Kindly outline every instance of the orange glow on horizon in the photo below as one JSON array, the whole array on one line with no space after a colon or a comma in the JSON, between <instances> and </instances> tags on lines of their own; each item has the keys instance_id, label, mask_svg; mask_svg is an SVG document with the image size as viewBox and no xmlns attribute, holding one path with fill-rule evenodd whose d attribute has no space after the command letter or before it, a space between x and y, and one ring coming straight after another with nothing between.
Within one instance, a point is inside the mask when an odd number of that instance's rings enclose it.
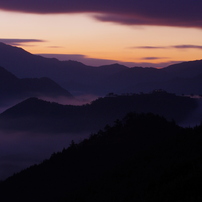
<instances>
[{"instance_id":1,"label":"orange glow on horizon","mask_svg":"<svg viewBox=\"0 0 202 202\"><path fill-rule=\"evenodd\" d=\"M67 14L47 15L27 14L11 12L0 11L0 17L5 20L1 22L1 38L20 39L37 39L45 41L43 42L34 42L17 44L22 48L34 54L77 54L84 55L88 58L104 59L127 62L142 63L152 63L157 64L172 61L184 61L201 59L202 49L192 48L187 49L165 48L142 49L137 47L147 46L156 47L165 47L190 44L197 45L202 45L201 32L202 30L191 28L181 28L150 26L126 26L113 23L106 23L97 21L91 17L93 14Z\"/></svg>"}]
</instances>

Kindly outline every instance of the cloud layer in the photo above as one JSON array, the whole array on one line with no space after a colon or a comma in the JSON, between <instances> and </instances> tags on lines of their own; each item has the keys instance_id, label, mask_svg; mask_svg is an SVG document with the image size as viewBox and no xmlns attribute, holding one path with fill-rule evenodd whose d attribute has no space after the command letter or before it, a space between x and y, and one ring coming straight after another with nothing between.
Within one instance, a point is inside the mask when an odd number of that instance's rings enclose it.
<instances>
[{"instance_id":1,"label":"cloud layer","mask_svg":"<svg viewBox=\"0 0 202 202\"><path fill-rule=\"evenodd\" d=\"M33 43L38 42L46 42L44 40L34 39L1 39L0 37L0 42L5 43L10 45L14 45L17 46L23 44L21 43L26 43L35 42Z\"/></svg>"},{"instance_id":2,"label":"cloud layer","mask_svg":"<svg viewBox=\"0 0 202 202\"><path fill-rule=\"evenodd\" d=\"M191 27L195 27L202 28L202 11L201 13L202 1L200 0L172 0L168 1L156 0L118 0L114 1L110 0L72 0L68 1L60 0L18 0L0 0L0 9L14 11L45 14L50 13L77 13L86 12L97 13L99 14L94 16L97 20L111 22L113 22L130 25L161 25L168 26Z\"/></svg>"},{"instance_id":3,"label":"cloud layer","mask_svg":"<svg viewBox=\"0 0 202 202\"><path fill-rule=\"evenodd\" d=\"M169 59L165 57L144 57L140 59L145 60L152 60L165 59Z\"/></svg>"},{"instance_id":4,"label":"cloud layer","mask_svg":"<svg viewBox=\"0 0 202 202\"><path fill-rule=\"evenodd\" d=\"M172 48L177 49L201 49L202 51L202 46L200 45L199 45L183 44L181 45L165 46L140 46L128 47L131 49L168 49Z\"/></svg>"},{"instance_id":5,"label":"cloud layer","mask_svg":"<svg viewBox=\"0 0 202 202\"><path fill-rule=\"evenodd\" d=\"M63 148L67 148L70 144L72 140L79 142L85 138L88 138L90 133L80 133L76 134L76 133L72 134L66 133L68 134L60 134L54 135L38 133L24 132L14 131L10 133L5 133L7 132L0 131L0 180L4 180L15 173L20 171L32 165L37 164L48 158L55 152L62 151Z\"/></svg>"}]
</instances>

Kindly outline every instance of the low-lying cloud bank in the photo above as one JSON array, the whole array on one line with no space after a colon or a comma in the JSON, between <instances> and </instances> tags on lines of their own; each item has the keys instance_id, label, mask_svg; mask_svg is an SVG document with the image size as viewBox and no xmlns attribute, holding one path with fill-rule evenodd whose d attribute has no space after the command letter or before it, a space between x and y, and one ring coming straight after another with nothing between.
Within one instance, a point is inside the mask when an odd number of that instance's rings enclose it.
<instances>
[{"instance_id":1,"label":"low-lying cloud bank","mask_svg":"<svg viewBox=\"0 0 202 202\"><path fill-rule=\"evenodd\" d=\"M202 122L202 99L200 98L201 99L197 99L198 105L198 106L185 120L178 124L181 126L184 127L194 127L201 124Z\"/></svg>"},{"instance_id":2,"label":"low-lying cloud bank","mask_svg":"<svg viewBox=\"0 0 202 202\"><path fill-rule=\"evenodd\" d=\"M64 105L70 105L79 106L87 104L89 104L93 101L97 99L98 97L97 95L83 94L85 95L80 95L76 96L72 99L69 99L66 97L61 96L53 98L42 96L38 96L38 98L46 101L53 102Z\"/></svg>"},{"instance_id":3,"label":"low-lying cloud bank","mask_svg":"<svg viewBox=\"0 0 202 202\"><path fill-rule=\"evenodd\" d=\"M37 164L48 158L55 152L62 151L63 148L67 148L71 143L71 141L79 142L85 138L89 137L89 133L85 133L59 134L53 134L55 135L37 133L23 132L16 132L8 133L0 131L0 180L3 180L17 172L18 172L32 165Z\"/></svg>"}]
</instances>

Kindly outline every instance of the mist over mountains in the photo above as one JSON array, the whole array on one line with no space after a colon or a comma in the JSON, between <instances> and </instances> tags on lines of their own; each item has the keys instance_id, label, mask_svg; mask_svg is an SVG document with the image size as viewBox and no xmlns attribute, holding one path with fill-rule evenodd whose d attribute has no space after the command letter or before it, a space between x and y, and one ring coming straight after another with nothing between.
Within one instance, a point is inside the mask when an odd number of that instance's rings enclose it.
<instances>
[{"instance_id":1,"label":"mist over mountains","mask_svg":"<svg viewBox=\"0 0 202 202\"><path fill-rule=\"evenodd\" d=\"M10 177L0 184L0 199L6 202L15 201L24 201L77 202L87 201L91 202L98 201L119 201L117 202L127 201L131 202L136 201L199 201L202 196L201 191L201 167L202 163L201 158L201 144L202 140L201 136L202 126L191 128L182 128L158 115L129 113L123 119L118 121L112 126L108 126L77 144L73 141L67 149L63 149L61 152L53 153L49 159L44 161L37 165L36 164Z\"/></svg>"},{"instance_id":2,"label":"mist over mountains","mask_svg":"<svg viewBox=\"0 0 202 202\"><path fill-rule=\"evenodd\" d=\"M60 61L56 59L44 58L44 57L31 54L20 48L11 46L1 43L0 44L0 65L20 78L49 77L73 94L88 94L105 95L110 92L119 93L128 93L151 92L152 90L160 88L172 93L183 94L201 94L202 90L201 83L202 79L202 60L181 63L169 66L161 69L136 67L132 68L117 64L96 67L88 66L76 61Z\"/></svg>"},{"instance_id":3,"label":"mist over mountains","mask_svg":"<svg viewBox=\"0 0 202 202\"><path fill-rule=\"evenodd\" d=\"M193 99L188 97L178 96L163 91L146 94L120 95L110 94L103 98L99 98L89 104L79 106L63 105L57 103L44 101L37 98L30 98L12 107L0 114L0 130L13 131L21 131L53 133L66 133L73 132L77 133L84 132L95 132L108 124L112 124L117 119L121 119L126 114L130 112L143 113L154 113L165 117L169 120L174 120L179 124L184 122L191 117L196 110L200 107L197 99ZM200 123L200 118L194 124Z\"/></svg>"},{"instance_id":4,"label":"mist over mountains","mask_svg":"<svg viewBox=\"0 0 202 202\"><path fill-rule=\"evenodd\" d=\"M149 201L182 201L195 199L201 202L201 170L202 164L201 159L202 103L201 99L202 91L202 60L181 63L169 66L161 69L136 67L130 68L117 64L96 67L88 66L76 61L61 61L31 54L20 48L0 43L0 107L6 105L10 107L0 114L0 181L0 200L5 202L16 201L69 201L73 202L92 201L114 201L118 202ZM54 102L55 98L72 100L78 103L77 95L93 96L95 98L91 103L79 105L61 104ZM13 173L26 169L17 174ZM49 160L45 160L52 154ZM198 94L197 98L192 95Z\"/></svg>"}]
</instances>

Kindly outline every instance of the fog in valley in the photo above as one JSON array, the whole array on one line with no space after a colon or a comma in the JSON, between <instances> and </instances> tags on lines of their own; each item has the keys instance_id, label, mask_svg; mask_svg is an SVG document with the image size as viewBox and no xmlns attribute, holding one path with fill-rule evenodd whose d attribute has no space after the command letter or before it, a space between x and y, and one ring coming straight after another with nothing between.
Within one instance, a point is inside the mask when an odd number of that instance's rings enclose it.
<instances>
[{"instance_id":1,"label":"fog in valley","mask_svg":"<svg viewBox=\"0 0 202 202\"><path fill-rule=\"evenodd\" d=\"M49 158L54 152L59 152L66 148L71 144L72 140L77 143L84 139L89 137L92 131L79 133L51 134L47 133L48 134L25 132L7 132L1 131L0 134L0 180L3 180L12 175L34 164L38 164L44 160ZM62 104L81 105L89 103L97 98L96 96L92 95L87 95L85 96L81 96L71 100L62 98L58 98L52 99L44 97L40 98L52 102L56 102ZM202 107L202 99L197 99L198 104L198 108L192 112L188 118L182 122L177 124L183 127L193 127L201 123ZM1 112L2 112L9 107L0 107Z\"/></svg>"},{"instance_id":2,"label":"fog in valley","mask_svg":"<svg viewBox=\"0 0 202 202\"><path fill-rule=\"evenodd\" d=\"M55 152L62 151L63 148L67 148L70 144L72 140L75 142L81 142L84 138L88 138L91 132L78 133L66 134L47 134L24 132L10 132L0 131L0 180L3 180L12 175L32 165L37 164L48 158ZM48 101L53 102L65 105L82 105L87 104L96 99L98 97L94 95L81 95L83 96L78 96L72 99L68 99L64 97L58 97L52 98L43 96L38 98ZM14 100L9 105L0 107L0 113L24 100Z\"/></svg>"},{"instance_id":3,"label":"fog in valley","mask_svg":"<svg viewBox=\"0 0 202 202\"><path fill-rule=\"evenodd\" d=\"M197 98L198 107L192 112L191 113L188 118L183 121L177 124L183 127L194 127L201 124L202 122L202 100L201 98Z\"/></svg>"},{"instance_id":4,"label":"fog in valley","mask_svg":"<svg viewBox=\"0 0 202 202\"><path fill-rule=\"evenodd\" d=\"M14 132L10 133L1 131L0 134L0 180L3 180L8 177L32 165L37 164L50 157L54 152L58 152L63 150L63 148L67 148L71 143L72 139L76 144L84 139L89 137L90 132L75 134L38 134L27 132Z\"/></svg>"},{"instance_id":5,"label":"fog in valley","mask_svg":"<svg viewBox=\"0 0 202 202\"><path fill-rule=\"evenodd\" d=\"M74 98L70 99L69 98L60 96L61 97L52 97L38 96L38 98L43 100L51 102L55 102L59 104L66 105L72 105L79 106L87 104L89 104L93 101L97 99L98 97L97 95L89 94L85 94L83 95L75 96Z\"/></svg>"}]
</instances>

